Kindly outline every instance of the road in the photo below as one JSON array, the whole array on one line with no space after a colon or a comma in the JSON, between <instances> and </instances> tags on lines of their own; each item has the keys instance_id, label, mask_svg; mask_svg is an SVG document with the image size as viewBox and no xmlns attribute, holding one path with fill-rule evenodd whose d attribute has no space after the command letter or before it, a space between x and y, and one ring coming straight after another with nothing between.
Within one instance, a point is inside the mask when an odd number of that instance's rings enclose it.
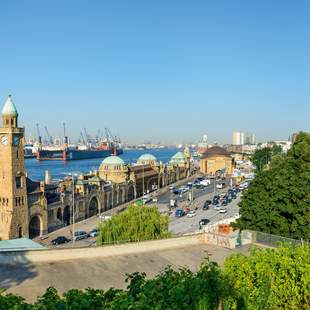
<instances>
[{"instance_id":1,"label":"road","mask_svg":"<svg viewBox=\"0 0 310 310\"><path fill-rule=\"evenodd\" d=\"M193 188L193 194L194 200L191 202L188 201L188 193L186 193L181 197L175 195L169 191L163 193L158 196L157 206L160 212L168 212L169 208L170 198L177 199L178 203L178 207L184 207L188 206L192 211L197 208L196 215L192 218L185 216L180 218L176 218L173 211L169 218L169 228L173 235L180 235L197 231L199 228L199 221L205 218L209 219L211 224L224 218L228 218L238 214L238 207L237 205L240 199L239 197L231 202L227 207L227 213L223 214L219 213L219 211L214 210L212 205L207 211L202 210L202 206L207 199L211 199L216 194L227 191L227 188L223 190L218 190L215 188L213 180L211 180L211 184L205 188L199 189ZM71 239L72 225L71 225L45 235L43 239L37 238L36 241L39 241L42 245L51 246L51 240L52 240L59 236L65 236ZM88 232L99 226L100 220L97 216L95 216L75 224L75 231L80 230ZM77 241L73 244L72 242L57 246L58 247L71 247L69 246L81 247L94 246L96 243L96 238L89 238ZM116 209L114 209L104 212L105 215L112 215L116 213ZM183 184L183 185L187 183L186 179ZM152 202L150 205L154 205Z\"/></svg>"},{"instance_id":2,"label":"road","mask_svg":"<svg viewBox=\"0 0 310 310\"><path fill-rule=\"evenodd\" d=\"M239 209L238 204L240 201L240 195L238 194L237 198L232 201L227 207L227 213L223 214L216 210L214 210L213 206L210 206L209 210L203 210L202 208L206 200L211 199L214 195L214 186L213 182L209 186L203 189L194 189L194 201L190 202L187 200L188 194L185 194L181 199L172 193L168 193L164 195L158 201L158 207L161 212L169 212L169 202L171 198L177 197L178 202L178 206L183 208L187 206L192 210L198 209L196 211L196 216L190 218L186 216L180 217L182 218L175 217L174 212L171 213L169 217L170 219L170 231L175 235L180 235L193 232L199 230L199 223L201 219L209 219L211 224L223 219L233 217L239 214ZM217 190L216 193L222 193L227 191L227 188L222 190Z\"/></svg>"}]
</instances>

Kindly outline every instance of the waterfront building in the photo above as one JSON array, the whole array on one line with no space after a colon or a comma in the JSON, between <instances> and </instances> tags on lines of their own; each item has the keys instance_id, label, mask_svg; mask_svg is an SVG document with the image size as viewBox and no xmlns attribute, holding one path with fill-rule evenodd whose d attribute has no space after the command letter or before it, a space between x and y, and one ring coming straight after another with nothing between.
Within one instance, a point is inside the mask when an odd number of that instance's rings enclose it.
<instances>
[{"instance_id":1,"label":"waterfront building","mask_svg":"<svg viewBox=\"0 0 310 310\"><path fill-rule=\"evenodd\" d=\"M233 134L232 141L233 139L232 144L235 145L244 145L244 133L239 131L234 131Z\"/></svg>"},{"instance_id":2,"label":"waterfront building","mask_svg":"<svg viewBox=\"0 0 310 310\"><path fill-rule=\"evenodd\" d=\"M229 152L225 149L221 147L217 146L214 146L210 148L203 154L202 155L200 159L200 172L204 174L207 174L214 175L218 174L226 176L232 175L233 171L233 159Z\"/></svg>"},{"instance_id":3,"label":"waterfront building","mask_svg":"<svg viewBox=\"0 0 310 310\"><path fill-rule=\"evenodd\" d=\"M34 181L27 177L27 173L24 164L24 128L18 128L18 113L10 95L2 110L2 126L0 130L0 239L4 240L25 237L34 238L70 224L74 221L79 221L98 214L119 205L130 201L156 189L172 183L184 178L190 174L190 155L189 150L175 154L169 163L165 165L157 160L153 155L147 154L142 155L136 163L127 166L119 156L111 156L104 159L101 164L98 171L94 171L88 174L82 174L76 177L67 177L60 181L53 183L50 172L46 173L45 180L41 182Z\"/></svg>"}]
</instances>

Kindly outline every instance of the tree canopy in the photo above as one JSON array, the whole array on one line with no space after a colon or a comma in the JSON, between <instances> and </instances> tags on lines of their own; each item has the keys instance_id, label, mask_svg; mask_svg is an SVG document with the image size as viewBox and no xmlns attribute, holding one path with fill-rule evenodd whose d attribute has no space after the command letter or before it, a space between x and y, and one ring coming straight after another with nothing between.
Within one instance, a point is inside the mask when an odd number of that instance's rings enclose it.
<instances>
[{"instance_id":1,"label":"tree canopy","mask_svg":"<svg viewBox=\"0 0 310 310\"><path fill-rule=\"evenodd\" d=\"M256 176L243 196L240 205L240 213L241 217L237 221L234 227L241 229L250 229L291 238L298 239L302 238L308 240L310 239L310 134L306 133L300 133L297 137L295 142L285 157L275 156L272 161L268 170L258 172Z\"/></svg>"},{"instance_id":2,"label":"tree canopy","mask_svg":"<svg viewBox=\"0 0 310 310\"><path fill-rule=\"evenodd\" d=\"M273 156L275 156L281 154L281 146L279 146L275 144L272 144L274 145L270 148L271 147L267 147L260 149L256 150L255 153L251 156L251 160L255 166L258 171L264 170L262 169L271 162Z\"/></svg>"},{"instance_id":3,"label":"tree canopy","mask_svg":"<svg viewBox=\"0 0 310 310\"><path fill-rule=\"evenodd\" d=\"M169 220L167 216L161 215L156 207L148 206L130 206L123 212L114 216L109 220L104 222L99 225L99 235L97 239L97 244L100 245L107 243L140 241L166 238L170 236L168 229Z\"/></svg>"},{"instance_id":4,"label":"tree canopy","mask_svg":"<svg viewBox=\"0 0 310 310\"><path fill-rule=\"evenodd\" d=\"M310 309L310 249L309 245L303 245L294 246L284 245L277 249L253 249L248 256L235 254L226 260L223 269L207 259L195 273L185 267L175 270L169 266L156 276L150 279L146 277L145 273L134 273L127 276L128 285L126 290L110 288L106 291L89 288L85 290L70 289L61 297L55 288L48 288L44 294L38 298L34 304L29 304L21 297L10 294L0 293L0 310L15 309L58 310L90 310L94 309L119 310L133 309L138 310L186 310L191 309L195 310L238 309L266 310L273 309Z\"/></svg>"}]
</instances>

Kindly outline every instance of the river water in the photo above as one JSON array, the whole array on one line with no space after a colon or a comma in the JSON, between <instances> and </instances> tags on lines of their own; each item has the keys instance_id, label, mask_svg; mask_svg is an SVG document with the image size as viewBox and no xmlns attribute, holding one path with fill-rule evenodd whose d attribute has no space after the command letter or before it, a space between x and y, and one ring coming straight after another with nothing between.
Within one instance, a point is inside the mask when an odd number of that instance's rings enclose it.
<instances>
[{"instance_id":1,"label":"river water","mask_svg":"<svg viewBox=\"0 0 310 310\"><path fill-rule=\"evenodd\" d=\"M92 170L98 170L99 167L103 159L98 159L81 160L64 162L62 161L38 161L35 159L26 159L25 162L26 169L30 178L34 180L43 180L45 171L49 170L51 174L53 179L61 179L70 173L87 173ZM168 149L137 150L125 150L123 154L119 156L127 163L132 163L136 162L141 155L146 153L154 155L158 161L162 161L163 163L167 163L174 154L180 149L170 148Z\"/></svg>"}]
</instances>

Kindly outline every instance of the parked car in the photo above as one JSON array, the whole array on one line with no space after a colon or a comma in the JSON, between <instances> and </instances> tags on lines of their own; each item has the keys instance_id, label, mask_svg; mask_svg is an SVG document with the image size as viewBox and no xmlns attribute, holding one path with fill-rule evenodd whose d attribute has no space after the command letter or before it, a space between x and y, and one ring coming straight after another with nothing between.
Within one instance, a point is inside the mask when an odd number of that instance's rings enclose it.
<instances>
[{"instance_id":1,"label":"parked car","mask_svg":"<svg viewBox=\"0 0 310 310\"><path fill-rule=\"evenodd\" d=\"M188 182L187 185L187 186L190 190L193 186L193 183L192 182Z\"/></svg>"},{"instance_id":2,"label":"parked car","mask_svg":"<svg viewBox=\"0 0 310 310\"><path fill-rule=\"evenodd\" d=\"M84 231L76 231L74 235L74 240L76 241L88 238L89 235Z\"/></svg>"},{"instance_id":3,"label":"parked car","mask_svg":"<svg viewBox=\"0 0 310 310\"><path fill-rule=\"evenodd\" d=\"M158 202L158 198L157 197L153 197L152 199L152 203L153 202L157 203Z\"/></svg>"},{"instance_id":4,"label":"parked car","mask_svg":"<svg viewBox=\"0 0 310 310\"><path fill-rule=\"evenodd\" d=\"M208 210L212 202L209 200L208 200L204 203L203 208L203 210Z\"/></svg>"},{"instance_id":5,"label":"parked car","mask_svg":"<svg viewBox=\"0 0 310 310\"><path fill-rule=\"evenodd\" d=\"M184 207L184 212L186 215L191 211L190 208L186 207L185 209Z\"/></svg>"},{"instance_id":6,"label":"parked car","mask_svg":"<svg viewBox=\"0 0 310 310\"><path fill-rule=\"evenodd\" d=\"M148 195L144 195L142 198L142 200L144 203L145 204L152 201L152 199L151 195L147 194Z\"/></svg>"},{"instance_id":7,"label":"parked car","mask_svg":"<svg viewBox=\"0 0 310 310\"><path fill-rule=\"evenodd\" d=\"M223 200L221 205L223 206L227 206L228 204L228 200L224 199Z\"/></svg>"},{"instance_id":8,"label":"parked car","mask_svg":"<svg viewBox=\"0 0 310 310\"><path fill-rule=\"evenodd\" d=\"M109 215L100 214L99 217L100 219L106 221L104 220L109 220L113 217L110 215Z\"/></svg>"},{"instance_id":9,"label":"parked car","mask_svg":"<svg viewBox=\"0 0 310 310\"><path fill-rule=\"evenodd\" d=\"M173 192L175 195L179 195L181 193L180 189L175 188L173 191Z\"/></svg>"},{"instance_id":10,"label":"parked car","mask_svg":"<svg viewBox=\"0 0 310 310\"><path fill-rule=\"evenodd\" d=\"M194 211L189 211L186 216L191 218L195 216L196 216L196 212Z\"/></svg>"},{"instance_id":11,"label":"parked car","mask_svg":"<svg viewBox=\"0 0 310 310\"><path fill-rule=\"evenodd\" d=\"M216 189L222 189L227 185L224 183L217 183L216 187L218 188Z\"/></svg>"},{"instance_id":12,"label":"parked car","mask_svg":"<svg viewBox=\"0 0 310 310\"><path fill-rule=\"evenodd\" d=\"M170 191L172 191L176 188L172 185L170 185L169 188Z\"/></svg>"},{"instance_id":13,"label":"parked car","mask_svg":"<svg viewBox=\"0 0 310 310\"><path fill-rule=\"evenodd\" d=\"M51 243L51 244L56 245L58 245L70 242L71 240L64 236L58 236L58 237L52 240Z\"/></svg>"},{"instance_id":14,"label":"parked car","mask_svg":"<svg viewBox=\"0 0 310 310\"><path fill-rule=\"evenodd\" d=\"M96 228L94 229L89 232L89 236L92 237L97 237L99 233L99 232L98 228Z\"/></svg>"},{"instance_id":15,"label":"parked car","mask_svg":"<svg viewBox=\"0 0 310 310\"><path fill-rule=\"evenodd\" d=\"M170 199L170 203L169 204L171 208L178 206L177 205L177 200L175 199Z\"/></svg>"},{"instance_id":16,"label":"parked car","mask_svg":"<svg viewBox=\"0 0 310 310\"><path fill-rule=\"evenodd\" d=\"M200 181L200 185L207 186L211 184L210 180L208 179L203 179L205 180Z\"/></svg>"},{"instance_id":17,"label":"parked car","mask_svg":"<svg viewBox=\"0 0 310 310\"><path fill-rule=\"evenodd\" d=\"M184 209L176 209L175 213L175 217L183 217L185 214L183 210Z\"/></svg>"},{"instance_id":18,"label":"parked car","mask_svg":"<svg viewBox=\"0 0 310 310\"><path fill-rule=\"evenodd\" d=\"M199 221L199 225L203 226L209 223L211 221L208 219L202 219Z\"/></svg>"},{"instance_id":19,"label":"parked car","mask_svg":"<svg viewBox=\"0 0 310 310\"><path fill-rule=\"evenodd\" d=\"M214 205L217 205L219 202L219 198L215 197L214 197L212 201L213 206Z\"/></svg>"},{"instance_id":20,"label":"parked car","mask_svg":"<svg viewBox=\"0 0 310 310\"><path fill-rule=\"evenodd\" d=\"M214 208L214 210L219 211L221 208L221 206L217 205L215 205Z\"/></svg>"}]
</instances>

